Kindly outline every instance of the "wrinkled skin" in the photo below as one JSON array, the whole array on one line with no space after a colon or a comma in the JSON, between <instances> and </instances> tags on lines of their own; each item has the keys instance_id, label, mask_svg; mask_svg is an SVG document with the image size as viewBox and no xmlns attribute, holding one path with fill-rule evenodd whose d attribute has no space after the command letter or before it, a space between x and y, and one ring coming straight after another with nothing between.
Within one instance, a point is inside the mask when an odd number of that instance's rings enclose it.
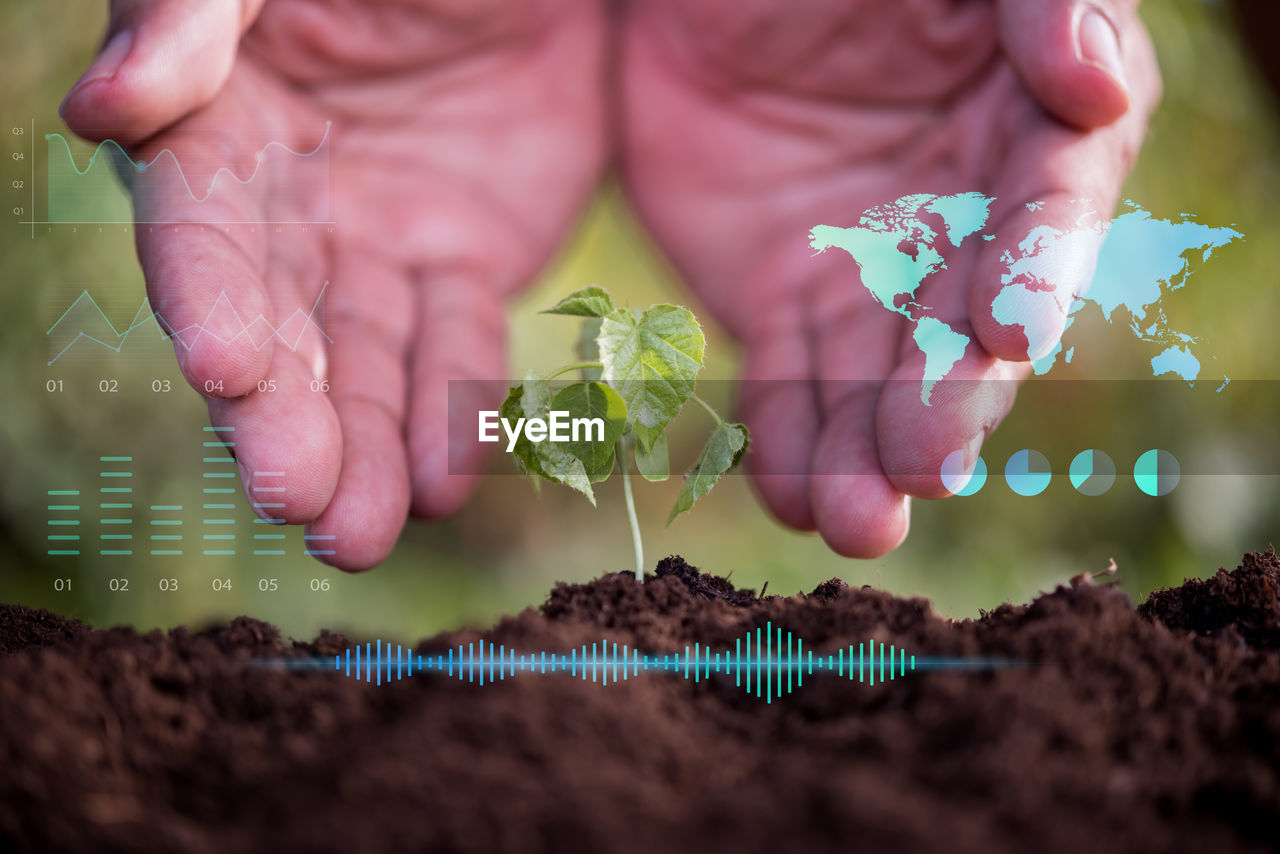
<instances>
[{"instance_id":1,"label":"wrinkled skin","mask_svg":"<svg viewBox=\"0 0 1280 854\"><path fill-rule=\"evenodd\" d=\"M1046 111L1023 83L1000 42L996 4L977 2L703 2L651 1L632 7L624 81L624 175L643 218L714 316L746 344L745 379L743 388L742 415L754 433L753 467L763 499L782 520L799 528L818 528L837 552L869 558L899 545L908 530L908 495L935 498L947 495L939 475L945 456L967 447L969 461L1012 403L1017 380L1026 375L1028 351L1041 356L1061 334L1065 317L1057 313L1026 329L995 323L989 307L1000 286L1001 256L1039 223L1068 229L1086 198L1106 217L1135 156L1160 87L1146 33L1130 18L1125 34L1130 102L1119 96L1112 80L1095 74L1050 83L1074 85L1080 102L1055 102L1078 121L1103 124L1093 131L1069 125ZM843 251L814 256L805 236L815 224L854 225L861 211L911 193L945 194L968 191L995 197L988 228L996 241L970 240L947 257L947 269L925 281L916 299L973 341L947 380L974 380L940 392L927 409L919 398L924 359L901 317L883 309L859 283L857 267ZM1017 22L1013 38L1029 38L1041 21ZM1060 286L1082 285L1063 271Z\"/></svg>"},{"instance_id":2,"label":"wrinkled skin","mask_svg":"<svg viewBox=\"0 0 1280 854\"><path fill-rule=\"evenodd\" d=\"M114 5L107 48L64 101L63 116L82 136L123 140L136 161L172 149L196 187L212 178L203 161L250 173L258 150L272 140L310 151L331 120L330 179L280 197L251 182L197 206L160 175L137 180L138 249L153 304L175 328L202 321L223 290L240 316L283 320L312 306L325 281L325 339L308 334L296 348L229 335L176 350L187 380L208 397L214 424L235 427L236 455L251 495L261 470L285 471L286 507L263 511L335 539L334 565L356 570L377 564L392 548L407 514L441 517L465 502L475 479L449 473L447 380L506 377L502 300L528 282L562 240L612 158L645 221L713 315L747 346L746 377L794 382L748 385L741 407L755 437L752 467L765 502L789 525L818 529L841 554L874 556L897 546L907 531L908 495L937 497L941 457L993 429L1012 403L1013 382L992 384L993 393L940 396L924 411L915 385L847 382L920 377L921 365L899 317L874 304L857 281L857 265L837 251L813 258L805 236L814 224L851 225L862 210L912 192L980 191L995 197L992 244L960 248L919 299L974 341L952 376L1016 380L1061 320L1049 319L1031 333L989 319L998 253L1034 222L1069 223L1070 200L1085 197L1110 210L1160 88L1150 48L1128 0L1105 4L1122 47L1124 83L1073 54L1069 0L934 2L679 2L652 0L612 7L584 0L386 3L289 0L226 2L125 0ZM336 227L223 226L225 222L317 221L328 214ZM1022 205L1047 202L1033 218Z\"/></svg>"}]
</instances>

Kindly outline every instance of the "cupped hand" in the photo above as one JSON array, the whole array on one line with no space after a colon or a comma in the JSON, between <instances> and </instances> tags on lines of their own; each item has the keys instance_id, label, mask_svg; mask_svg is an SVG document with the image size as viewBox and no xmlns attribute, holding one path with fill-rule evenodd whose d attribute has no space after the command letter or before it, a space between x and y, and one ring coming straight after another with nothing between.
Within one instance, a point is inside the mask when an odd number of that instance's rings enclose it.
<instances>
[{"instance_id":1,"label":"cupped hand","mask_svg":"<svg viewBox=\"0 0 1280 854\"><path fill-rule=\"evenodd\" d=\"M942 460L959 449L972 466L984 440L1012 406L1016 383L1060 338L1072 296L1088 285L1097 246L1054 257L1038 285L1054 296L1025 306L1017 324L998 323L991 311L1010 253L1037 225L1072 231L1086 209L1107 218L1143 137L1161 89L1152 47L1136 13L1137 0L916 0L912 2L740 0L648 0L628 6L623 28L621 128L623 179L642 217L706 306L746 347L741 413L753 432L752 472L762 497L779 518L800 529L818 529L834 550L849 556L875 557L896 547L908 533L909 497L943 497ZM808 234L815 225L854 226L864 210L916 193L946 195L965 191L995 198L984 233L947 252L945 267L923 282L913 300L970 342L926 407L920 393L925 361L904 317L885 308L859 282L859 266L843 251L813 255Z\"/></svg>"},{"instance_id":2,"label":"cupped hand","mask_svg":"<svg viewBox=\"0 0 1280 854\"><path fill-rule=\"evenodd\" d=\"M435 517L457 509L471 490L472 478L450 473L448 380L498 379L506 375L502 298L528 281L554 248L596 183L605 158L603 70L606 12L596 0L359 2L335 0L120 0L114 3L105 47L62 104L63 118L81 136L123 142L133 162L154 164L133 173L138 251L153 309L173 329L180 367L192 386L208 397L212 421L231 442L247 491L262 516L307 525L329 561L348 570L373 566L392 549L409 511ZM287 154L314 151L327 132L327 163ZM305 321L320 298L316 328ZM183 171L165 165L170 151ZM475 468L457 459L453 471Z\"/></svg>"}]
</instances>

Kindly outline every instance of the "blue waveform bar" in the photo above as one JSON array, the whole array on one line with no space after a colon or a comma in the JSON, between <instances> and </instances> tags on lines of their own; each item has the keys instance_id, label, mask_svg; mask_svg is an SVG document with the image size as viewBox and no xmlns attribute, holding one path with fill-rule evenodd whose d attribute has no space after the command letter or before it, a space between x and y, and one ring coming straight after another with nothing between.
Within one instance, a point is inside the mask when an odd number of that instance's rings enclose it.
<instances>
[{"instance_id":1,"label":"blue waveform bar","mask_svg":"<svg viewBox=\"0 0 1280 854\"><path fill-rule=\"evenodd\" d=\"M479 685L490 684L523 674L559 674L606 686L648 674L673 674L695 682L730 676L747 694L770 703L803 686L805 677L832 676L873 686L903 678L912 672L989 670L1016 665L1013 661L991 658L918 657L899 647L871 639L816 653L800 637L769 622L737 639L733 647L717 649L700 643L686 646L683 653L652 654L605 638L567 651L523 652L481 639L431 654L415 653L412 649L378 640L353 647L333 656L334 672L377 686L417 675L440 675ZM291 668L327 667L324 660L305 662L273 662Z\"/></svg>"}]
</instances>

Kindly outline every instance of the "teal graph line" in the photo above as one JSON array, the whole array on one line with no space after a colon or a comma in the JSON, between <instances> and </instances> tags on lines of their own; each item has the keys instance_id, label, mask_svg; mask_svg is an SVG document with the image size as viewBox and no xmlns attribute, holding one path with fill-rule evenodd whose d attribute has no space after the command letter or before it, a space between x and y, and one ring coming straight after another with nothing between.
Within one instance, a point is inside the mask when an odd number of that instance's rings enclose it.
<instances>
[{"instance_id":1,"label":"teal graph line","mask_svg":"<svg viewBox=\"0 0 1280 854\"><path fill-rule=\"evenodd\" d=\"M695 682L732 677L736 687L744 688L747 694L769 703L803 686L805 677L832 676L869 685L895 681L919 671L983 671L1018 666L1018 662L995 658L916 657L900 647L871 639L815 654L800 638L770 622L738 639L733 649L717 650L697 642L680 653L653 654L605 639L564 652L524 652L480 640L426 655L380 640L350 648L332 658L258 661L256 665L298 670L329 669L364 682L380 685L416 675L434 674L482 685L522 674L561 674L606 685L653 673L673 674Z\"/></svg>"},{"instance_id":2,"label":"teal graph line","mask_svg":"<svg viewBox=\"0 0 1280 854\"><path fill-rule=\"evenodd\" d=\"M81 340L91 342L117 353L121 352L130 335L136 330L154 319L164 337L175 340L187 350L192 350L202 335L208 335L225 345L246 335L258 351L275 337L292 350L296 351L307 328L312 326L332 345L332 340L316 322L315 316L329 284L326 280L308 313L297 308L279 327L273 325L261 314L246 324L235 310L225 292L221 291L202 323L194 323L177 330L160 313L151 311L149 299L144 299L128 326L120 331L108 318L87 290L82 292L46 332L46 336L52 336L81 301L87 301L115 337L115 344L81 330L47 364L51 366ZM240 329L229 338L224 338L208 330L208 321L223 303L234 316ZM291 342L280 333L296 317L302 317L302 326L296 338ZM254 340L251 330L260 325L269 330L260 343Z\"/></svg>"},{"instance_id":3,"label":"teal graph line","mask_svg":"<svg viewBox=\"0 0 1280 854\"><path fill-rule=\"evenodd\" d=\"M148 161L134 161L115 140L107 139L99 143L90 157L87 166L82 171L76 164L67 139L60 133L45 134L47 142L60 141L72 169L79 176L87 176L104 148L109 146L126 159L137 173L144 173L153 167L159 160L167 155L173 162L190 198L198 204L207 201L220 177L225 173L241 185L247 185L256 177L266 159L266 153L273 148L279 148L296 157L307 158L314 156L324 147L329 137L332 122L327 120L325 132L320 142L309 152L296 151L283 143L273 141L268 143L258 152L253 172L243 180L227 167L219 168L210 180L208 191L202 196L198 196L192 189L176 155L171 149L165 148Z\"/></svg>"}]
</instances>

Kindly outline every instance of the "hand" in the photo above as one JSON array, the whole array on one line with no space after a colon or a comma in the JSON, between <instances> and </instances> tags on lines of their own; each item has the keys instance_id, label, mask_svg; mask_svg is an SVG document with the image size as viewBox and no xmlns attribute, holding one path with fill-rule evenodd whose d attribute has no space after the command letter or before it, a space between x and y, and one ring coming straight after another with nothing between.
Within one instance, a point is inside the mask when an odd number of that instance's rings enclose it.
<instances>
[{"instance_id":1,"label":"hand","mask_svg":"<svg viewBox=\"0 0 1280 854\"><path fill-rule=\"evenodd\" d=\"M1068 230L1082 210L1075 200L1089 199L1102 218L1110 214L1159 95L1159 77L1149 39L1136 16L1136 0L1041 0L878 2L750 0L694 3L650 0L629 6L624 26L622 154L625 183L643 218L705 304L747 348L741 412L753 432L752 470L762 498L785 523L819 531L835 550L847 556L876 557L896 547L908 533L909 497L943 497L942 460L962 448L969 463L1012 404L1016 382L1061 337L1070 293L1088 283L1094 258L1075 258L1044 274L1059 296L1027 314L1025 325L1001 325L992 318L991 303L1001 286L1002 256L1039 224ZM946 256L946 268L925 280L915 299L971 342L946 379L985 381L948 384L922 405L923 356L906 330L906 319L882 307L858 281L859 267L842 251L813 256L807 234L814 225L855 225L862 211L913 193L949 194L968 191L995 198L986 229L995 240L971 239Z\"/></svg>"},{"instance_id":2,"label":"hand","mask_svg":"<svg viewBox=\"0 0 1280 854\"><path fill-rule=\"evenodd\" d=\"M63 102L63 117L80 135L123 142L135 162L149 162L166 148L174 153L193 191L188 194L177 171L156 166L136 176L137 245L152 306L175 330L204 328L191 349L174 341L182 371L194 388L207 395L214 426L234 428L235 454L250 497L264 495L253 486L285 487L260 514L308 525L336 554L325 559L347 570L372 567L392 549L408 511L434 517L457 510L471 490L472 478L448 474L448 381L506 376L502 298L527 282L550 254L593 188L605 156L602 78L605 9L591 0L384 3L287 0L121 0L114 5L105 49ZM273 173L242 185L215 171L226 167L242 180L255 171L257 153L272 142L300 152L314 150L331 120L330 174L316 179L305 163L268 151ZM331 343L314 330L292 335L327 281L321 324ZM269 223L334 219L334 228ZM224 291L232 311L215 307ZM476 468L457 460L458 472Z\"/></svg>"}]
</instances>

